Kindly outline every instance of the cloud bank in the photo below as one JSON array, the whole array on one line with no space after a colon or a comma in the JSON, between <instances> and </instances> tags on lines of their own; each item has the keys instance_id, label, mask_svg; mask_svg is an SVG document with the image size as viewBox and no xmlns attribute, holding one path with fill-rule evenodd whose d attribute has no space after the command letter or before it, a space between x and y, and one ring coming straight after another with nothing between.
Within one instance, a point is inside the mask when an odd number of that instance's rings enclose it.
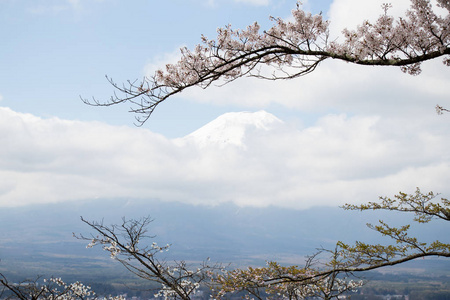
<instances>
[{"instance_id":1,"label":"cloud bank","mask_svg":"<svg viewBox=\"0 0 450 300\"><path fill-rule=\"evenodd\" d=\"M0 157L0 206L16 206L43 203L65 202L101 198L139 198L209 205L231 202L241 206L276 206L301 209L319 205L337 206L343 203L374 200L380 195L391 195L399 191L413 192L416 186L437 192L448 193L450 158L448 153L450 135L443 124L448 116L436 116L417 121L406 126L395 126L392 120L375 116L348 116L341 114L325 115L312 126L297 128L280 121L270 128L246 125L241 146L236 143L201 145L191 137L171 140L142 128L117 127L97 122L68 121L55 118L43 119L27 114L18 113L6 108L0 108Z\"/></svg>"}]
</instances>

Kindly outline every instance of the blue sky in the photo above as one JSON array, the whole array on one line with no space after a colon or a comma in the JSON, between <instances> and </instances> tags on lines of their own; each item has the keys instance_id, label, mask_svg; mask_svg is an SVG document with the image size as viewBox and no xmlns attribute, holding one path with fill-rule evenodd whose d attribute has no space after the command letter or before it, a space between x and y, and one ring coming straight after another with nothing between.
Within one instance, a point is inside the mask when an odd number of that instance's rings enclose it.
<instances>
[{"instance_id":1,"label":"blue sky","mask_svg":"<svg viewBox=\"0 0 450 300\"><path fill-rule=\"evenodd\" d=\"M2 0L0 14L1 38L6 46L0 49L0 62L2 67L0 89L3 100L1 104L20 112L28 112L43 117L56 116L67 119L90 120L101 120L111 124L133 125L133 116L126 113L127 107L107 109L98 109L86 106L79 100L79 96L103 99L109 97L113 90L103 76L107 75L119 82L143 77L145 65L166 54L175 52L181 46L193 46L200 41L201 33L214 38L217 28L230 23L238 27L243 27L255 20L269 27L269 15L288 17L296 1L278 1L273 4L263 5L233 1L133 1L131 6L128 1L82 1L20 1ZM240 110L239 106L198 105L183 102L177 105L165 104L146 127L164 134L174 136L186 134L228 110ZM316 1L314 10L326 10L328 1Z\"/></svg>"},{"instance_id":2,"label":"blue sky","mask_svg":"<svg viewBox=\"0 0 450 300\"><path fill-rule=\"evenodd\" d=\"M448 191L450 159L448 152L450 137L447 128L450 116L437 116L434 110L436 103L450 108L449 70L438 60L426 63L420 76L414 77L401 73L398 69L354 66L335 61L326 61L312 74L292 81L270 82L252 79L242 79L223 87L204 90L192 89L162 104L142 128L133 127L134 117L125 105L107 108L90 107L82 103L80 96L107 99L114 91L103 76L108 75L118 82L140 78L169 62L175 62L181 46L192 47L200 41L201 34L213 38L217 28L230 23L237 29L257 21L265 28L271 25L269 16L288 18L297 1L251 0L129 1L109 0L42 0L28 1L0 0L0 90L0 137L4 146L0 152L0 206L28 205L32 203L69 201L109 197L148 197L193 203L233 202L240 205L277 205L299 208L315 205L336 205L350 200L374 200L379 195L391 195L401 190L413 192L416 186L444 193ZM287 124L282 134L268 134L264 139L254 138L245 149L198 149L193 146L180 146L176 139L187 135L224 113L260 110L270 112ZM372 19L382 12L379 0L310 0L304 2L305 9L330 17L333 36L337 36L342 28L352 28L366 18ZM410 5L408 0L393 0L393 14L400 14Z\"/></svg>"}]
</instances>

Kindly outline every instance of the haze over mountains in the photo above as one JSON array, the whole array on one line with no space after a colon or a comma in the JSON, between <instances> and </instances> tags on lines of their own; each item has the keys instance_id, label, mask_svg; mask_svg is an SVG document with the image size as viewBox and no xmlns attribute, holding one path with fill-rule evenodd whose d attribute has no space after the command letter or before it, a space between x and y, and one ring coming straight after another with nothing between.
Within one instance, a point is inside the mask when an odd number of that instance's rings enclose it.
<instances>
[{"instance_id":1,"label":"haze over mountains","mask_svg":"<svg viewBox=\"0 0 450 300\"><path fill-rule=\"evenodd\" d=\"M80 216L92 221L102 221L106 224L120 224L122 217L135 218L150 216L155 219L149 228L149 233L157 236L149 242L156 241L160 244L172 243L171 250L162 256L169 260L186 260L193 264L209 257L214 261L229 262L234 266L263 265L268 260L275 260L287 264L302 264L305 256L314 253L320 247L332 249L338 239L349 243L359 240L370 242L388 242L364 226L368 222L376 223L380 217L394 225L403 225L411 222L410 216L398 214L346 212L338 208L318 207L299 211L274 207L260 208L241 208L235 205L205 206L195 206L179 203L167 203L150 199L146 200L99 200L95 201L91 201L12 208L1 208L0 213L0 225L2 229L0 237L0 272L25 276L44 275L94 277L99 274L109 274L108 276L122 276L123 270L100 249L86 249L87 241L79 241L72 236L73 232L88 235L93 232L80 221ZM428 241L447 238L448 233L440 223L434 223L422 226L413 226L413 233ZM408 272L425 272L430 265L414 266L410 266ZM436 272L447 266L444 261Z\"/></svg>"}]
</instances>

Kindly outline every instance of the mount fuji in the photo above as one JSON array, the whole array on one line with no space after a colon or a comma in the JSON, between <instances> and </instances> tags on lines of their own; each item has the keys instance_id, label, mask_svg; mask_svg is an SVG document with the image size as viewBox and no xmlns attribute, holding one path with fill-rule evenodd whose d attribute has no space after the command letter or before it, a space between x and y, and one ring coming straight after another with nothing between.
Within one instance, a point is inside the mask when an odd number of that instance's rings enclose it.
<instances>
[{"instance_id":1,"label":"mount fuji","mask_svg":"<svg viewBox=\"0 0 450 300\"><path fill-rule=\"evenodd\" d=\"M265 111L260 111L256 112L232 112L224 114L197 130L179 140L191 144L196 144L201 148L211 146L218 146L219 148L223 148L229 145L233 145L241 148L245 148L244 139L250 132L259 131L267 131L279 128L285 124L285 123L273 115Z\"/></svg>"}]
</instances>

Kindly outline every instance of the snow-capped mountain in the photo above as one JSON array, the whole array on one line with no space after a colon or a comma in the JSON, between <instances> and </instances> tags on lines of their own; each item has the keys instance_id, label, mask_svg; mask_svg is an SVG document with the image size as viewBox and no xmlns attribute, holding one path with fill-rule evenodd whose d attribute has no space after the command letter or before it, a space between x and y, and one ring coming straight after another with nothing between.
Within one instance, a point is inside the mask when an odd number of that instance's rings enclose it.
<instances>
[{"instance_id":1,"label":"snow-capped mountain","mask_svg":"<svg viewBox=\"0 0 450 300\"><path fill-rule=\"evenodd\" d=\"M220 147L224 147L227 145L234 145L240 147L245 147L243 143L245 135L251 130L261 130L266 131L273 129L282 124L285 123L273 115L265 111L259 111L257 112L232 112L224 114L192 133L182 138L183 141L196 144L200 147L204 147L210 145L217 145Z\"/></svg>"}]
</instances>

